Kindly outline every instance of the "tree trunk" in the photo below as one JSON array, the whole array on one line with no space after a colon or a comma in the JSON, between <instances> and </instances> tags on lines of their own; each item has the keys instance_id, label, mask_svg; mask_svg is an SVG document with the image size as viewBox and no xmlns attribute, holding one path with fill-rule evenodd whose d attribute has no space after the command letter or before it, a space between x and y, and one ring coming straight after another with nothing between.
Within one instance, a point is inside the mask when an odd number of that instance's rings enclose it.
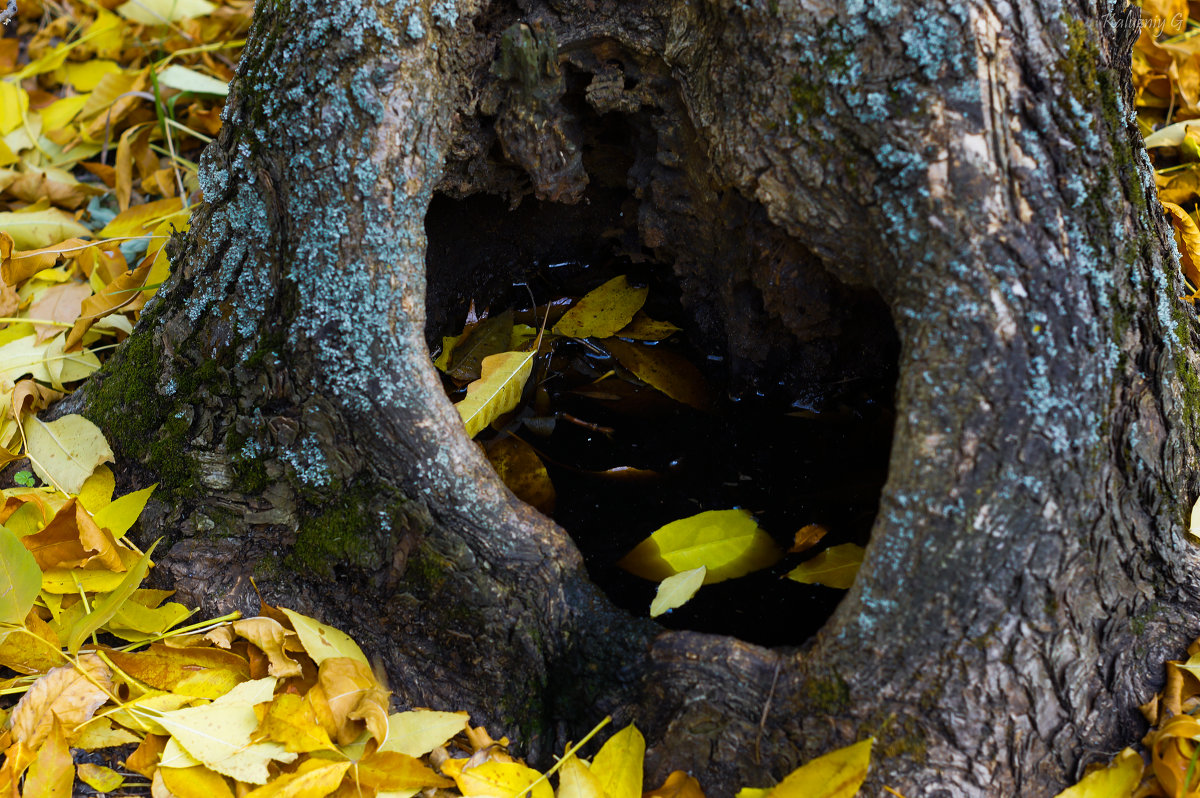
<instances>
[{"instance_id":1,"label":"tree trunk","mask_svg":"<svg viewBox=\"0 0 1200 798\"><path fill-rule=\"evenodd\" d=\"M1182 300L1176 250L1161 216L1130 104L1129 51L1139 29L1136 7L1046 0L864 3L569 0L438 0L423 6L359 0L318 7L260 2L220 133L201 161L205 204L174 252L175 273L128 342L78 400L112 440L132 482L162 481L146 534L168 536L160 568L187 599L214 609L258 610L255 590L348 630L387 665L400 703L466 710L543 760L608 712L646 731L653 779L688 768L714 796L772 783L805 759L869 734L877 738L870 782L916 796L1049 795L1141 734L1136 706L1155 691L1163 667L1200 629L1196 548L1185 539L1186 513L1196 494L1198 394L1194 312ZM440 331L468 288L512 278L493 264L590 241L607 227L675 275L701 334L726 349L735 387L784 380L796 396L898 359L895 428L888 477L861 574L823 630L801 648L770 650L725 637L663 630L618 610L591 583L568 534L508 494L464 432L428 360L425 313ZM483 193L523 204L488 218L511 229L467 249L426 254L426 221L469 235Z\"/></svg>"}]
</instances>

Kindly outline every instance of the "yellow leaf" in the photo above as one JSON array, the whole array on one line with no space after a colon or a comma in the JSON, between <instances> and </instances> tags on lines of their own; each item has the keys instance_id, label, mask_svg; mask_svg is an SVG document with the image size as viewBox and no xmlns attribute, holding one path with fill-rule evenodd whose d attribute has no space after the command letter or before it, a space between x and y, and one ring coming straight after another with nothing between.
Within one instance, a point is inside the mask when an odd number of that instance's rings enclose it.
<instances>
[{"instance_id":1,"label":"yellow leaf","mask_svg":"<svg viewBox=\"0 0 1200 798\"><path fill-rule=\"evenodd\" d=\"M829 548L791 570L786 576L795 581L808 584L818 584L837 589L847 589L852 585L863 560L864 549L856 544L846 543Z\"/></svg>"},{"instance_id":2,"label":"yellow leaf","mask_svg":"<svg viewBox=\"0 0 1200 798\"><path fill-rule=\"evenodd\" d=\"M773 565L782 557L782 552L769 535L761 530L750 513L742 509L705 512L667 524L653 533L618 562L619 566L640 577L660 582L668 577L704 565L707 569L703 584L713 584Z\"/></svg>"},{"instance_id":3,"label":"yellow leaf","mask_svg":"<svg viewBox=\"0 0 1200 798\"><path fill-rule=\"evenodd\" d=\"M212 647L194 647L176 648L156 643L147 650L133 652L111 651L106 654L115 666L127 674L154 688L173 691L180 694L197 696L197 692L184 692L177 688L186 677L215 672L224 672L233 677L221 692L199 696L209 698L216 698L227 693L235 685L249 678L249 665L244 658L232 652Z\"/></svg>"},{"instance_id":4,"label":"yellow leaf","mask_svg":"<svg viewBox=\"0 0 1200 798\"><path fill-rule=\"evenodd\" d=\"M463 796L520 796L524 797L530 786L541 779L541 773L519 763L490 760L466 769L467 759L450 759L442 764L440 769L454 780ZM547 781L542 780L532 790L532 798L554 798L552 789Z\"/></svg>"},{"instance_id":5,"label":"yellow leaf","mask_svg":"<svg viewBox=\"0 0 1200 798\"><path fill-rule=\"evenodd\" d=\"M703 584L707 571L706 566L702 565L696 568L678 573L668 577L659 584L655 597L650 605L650 617L657 617L681 606L691 599Z\"/></svg>"},{"instance_id":6,"label":"yellow leaf","mask_svg":"<svg viewBox=\"0 0 1200 798\"><path fill-rule=\"evenodd\" d=\"M206 16L214 10L215 6L206 0L132 0L114 9L117 13L131 21L150 26L164 25L195 17Z\"/></svg>"},{"instance_id":7,"label":"yellow leaf","mask_svg":"<svg viewBox=\"0 0 1200 798\"><path fill-rule=\"evenodd\" d=\"M322 798L337 789L344 775L353 763L348 761L330 763L315 759L308 759L295 772L283 774L273 779L268 783L246 794L245 798Z\"/></svg>"},{"instance_id":8,"label":"yellow leaf","mask_svg":"<svg viewBox=\"0 0 1200 798\"><path fill-rule=\"evenodd\" d=\"M94 512L94 520L97 525L110 531L114 538L120 538L129 530L140 515L158 483L154 484L148 487L125 495L114 500L100 509Z\"/></svg>"},{"instance_id":9,"label":"yellow leaf","mask_svg":"<svg viewBox=\"0 0 1200 798\"><path fill-rule=\"evenodd\" d=\"M283 693L274 697L261 722L259 731L268 739L282 743L288 752L303 753L323 750L332 752L336 749L328 734L320 723L312 704L303 697L294 693Z\"/></svg>"},{"instance_id":10,"label":"yellow leaf","mask_svg":"<svg viewBox=\"0 0 1200 798\"><path fill-rule=\"evenodd\" d=\"M318 666L330 657L348 657L356 660L369 667L368 661L355 641L343 632L289 609L282 607L278 608L288 617L305 650Z\"/></svg>"},{"instance_id":11,"label":"yellow leaf","mask_svg":"<svg viewBox=\"0 0 1200 798\"><path fill-rule=\"evenodd\" d=\"M531 445L516 437L509 436L493 441L486 449L487 456L497 474L509 489L521 500L547 514L552 513L556 502L556 491L545 466Z\"/></svg>"},{"instance_id":12,"label":"yellow leaf","mask_svg":"<svg viewBox=\"0 0 1200 798\"><path fill-rule=\"evenodd\" d=\"M54 71L54 77L61 83L73 85L77 92L91 92L105 75L120 72L122 68L116 62L108 60L93 60L85 62L66 61Z\"/></svg>"},{"instance_id":13,"label":"yellow leaf","mask_svg":"<svg viewBox=\"0 0 1200 798\"><path fill-rule=\"evenodd\" d=\"M330 657L320 663L318 676L320 685L325 695L337 734L336 741L341 745L349 744L360 736L363 726L378 740L386 739L388 726L387 717L388 693L376 680L370 667L357 659L345 657Z\"/></svg>"},{"instance_id":14,"label":"yellow leaf","mask_svg":"<svg viewBox=\"0 0 1200 798\"><path fill-rule=\"evenodd\" d=\"M182 199L175 197L134 206L122 212L106 225L98 234L101 238L112 238L126 236L138 236L150 234L162 218L182 210Z\"/></svg>"},{"instance_id":15,"label":"yellow leaf","mask_svg":"<svg viewBox=\"0 0 1200 798\"><path fill-rule=\"evenodd\" d=\"M593 759L591 767L591 771L596 777L608 798L642 798L643 764L645 750L644 737L634 725L630 724L607 740Z\"/></svg>"},{"instance_id":16,"label":"yellow leaf","mask_svg":"<svg viewBox=\"0 0 1200 798\"><path fill-rule=\"evenodd\" d=\"M83 642L112 618L128 598L138 587L150 567L150 556L159 541L156 540L129 570L118 587L98 601L87 615L72 624L66 642L67 649L73 655L77 653Z\"/></svg>"},{"instance_id":17,"label":"yellow leaf","mask_svg":"<svg viewBox=\"0 0 1200 798\"><path fill-rule=\"evenodd\" d=\"M113 492L115 488L115 476L111 469L106 466L102 465L97 467L90 477L86 480L79 493L79 502L90 512L94 514L111 503ZM114 537L118 536L114 532Z\"/></svg>"},{"instance_id":18,"label":"yellow leaf","mask_svg":"<svg viewBox=\"0 0 1200 798\"><path fill-rule=\"evenodd\" d=\"M1162 202L1163 207L1167 212L1174 228L1176 240L1180 254L1181 271L1194 288L1200 289L1200 230L1193 219L1182 207L1170 202Z\"/></svg>"},{"instance_id":19,"label":"yellow leaf","mask_svg":"<svg viewBox=\"0 0 1200 798\"><path fill-rule=\"evenodd\" d=\"M1075 785L1059 793L1055 798L1131 798L1134 789L1141 782L1144 766L1142 757L1131 748L1126 748L1117 755L1107 767L1088 774Z\"/></svg>"},{"instance_id":20,"label":"yellow leaf","mask_svg":"<svg viewBox=\"0 0 1200 798\"><path fill-rule=\"evenodd\" d=\"M266 784L270 777L267 766L271 761L293 762L298 754L287 752L282 744L272 741L252 743L251 736L258 726L258 720L252 704L219 700L205 706L189 707L159 714L154 719L165 728L189 754L212 770L235 779L252 784Z\"/></svg>"},{"instance_id":21,"label":"yellow leaf","mask_svg":"<svg viewBox=\"0 0 1200 798\"><path fill-rule=\"evenodd\" d=\"M0 135L6 134L20 127L29 106L29 98L27 92L14 82L6 81L0 81Z\"/></svg>"},{"instance_id":22,"label":"yellow leaf","mask_svg":"<svg viewBox=\"0 0 1200 798\"><path fill-rule=\"evenodd\" d=\"M796 769L790 774L769 793L769 798L852 798L857 792L867 775L873 738L869 738L858 743L834 751L817 758Z\"/></svg>"},{"instance_id":23,"label":"yellow leaf","mask_svg":"<svg viewBox=\"0 0 1200 798\"><path fill-rule=\"evenodd\" d=\"M95 718L77 729L71 741L72 747L88 751L126 745L138 745L142 739L142 735L135 735L125 729L115 727L108 717Z\"/></svg>"},{"instance_id":24,"label":"yellow leaf","mask_svg":"<svg viewBox=\"0 0 1200 798\"><path fill-rule=\"evenodd\" d=\"M105 629L120 638L131 641L142 641L159 636L188 618L192 613L185 605L175 602L169 602L161 606L153 608L143 606L131 600L120 608L113 618L106 624Z\"/></svg>"},{"instance_id":25,"label":"yellow leaf","mask_svg":"<svg viewBox=\"0 0 1200 798\"><path fill-rule=\"evenodd\" d=\"M71 755L59 720L51 715L52 722L49 733L30 766L25 778L22 798L71 798L75 772Z\"/></svg>"},{"instance_id":26,"label":"yellow leaf","mask_svg":"<svg viewBox=\"0 0 1200 798\"><path fill-rule=\"evenodd\" d=\"M589 767L572 754L564 760L558 771L559 787L555 798L606 798L603 786Z\"/></svg>"},{"instance_id":27,"label":"yellow leaf","mask_svg":"<svg viewBox=\"0 0 1200 798\"><path fill-rule=\"evenodd\" d=\"M704 794L698 781L683 771L673 771L658 789L644 793L643 798L705 798Z\"/></svg>"},{"instance_id":28,"label":"yellow leaf","mask_svg":"<svg viewBox=\"0 0 1200 798\"><path fill-rule=\"evenodd\" d=\"M617 337L637 340L662 341L681 329L670 322L653 320L640 309L635 315L630 323L615 334Z\"/></svg>"},{"instance_id":29,"label":"yellow leaf","mask_svg":"<svg viewBox=\"0 0 1200 798\"><path fill-rule=\"evenodd\" d=\"M646 301L648 287L636 287L631 285L625 276L621 275L608 281L587 294L566 312L553 328L553 332L560 335L578 338L593 337L606 338L627 326Z\"/></svg>"},{"instance_id":30,"label":"yellow leaf","mask_svg":"<svg viewBox=\"0 0 1200 798\"><path fill-rule=\"evenodd\" d=\"M41 588L42 572L35 558L17 536L7 528L0 524L0 624L22 624Z\"/></svg>"},{"instance_id":31,"label":"yellow leaf","mask_svg":"<svg viewBox=\"0 0 1200 798\"><path fill-rule=\"evenodd\" d=\"M11 236L15 248L21 250L32 250L50 246L71 238L91 236L92 232L77 221L74 216L56 208L47 208L29 212L0 212L0 229Z\"/></svg>"},{"instance_id":32,"label":"yellow leaf","mask_svg":"<svg viewBox=\"0 0 1200 798\"><path fill-rule=\"evenodd\" d=\"M658 347L634 344L615 338L608 338L602 344L617 360L620 364L631 372L640 380L675 400L704 411L711 409L711 397L707 384L698 369L690 362L681 356Z\"/></svg>"},{"instance_id":33,"label":"yellow leaf","mask_svg":"<svg viewBox=\"0 0 1200 798\"><path fill-rule=\"evenodd\" d=\"M92 763L80 763L76 768L78 778L98 792L103 793L111 792L121 787L124 782L124 777L110 768Z\"/></svg>"},{"instance_id":34,"label":"yellow leaf","mask_svg":"<svg viewBox=\"0 0 1200 798\"><path fill-rule=\"evenodd\" d=\"M200 765L188 767L176 767L160 766L156 772L161 775L163 784L175 798L234 798L234 793L224 777Z\"/></svg>"},{"instance_id":35,"label":"yellow leaf","mask_svg":"<svg viewBox=\"0 0 1200 798\"><path fill-rule=\"evenodd\" d=\"M302 669L300 664L287 655L284 649L286 630L278 621L263 616L235 621L232 628L235 633L248 640L262 651L268 658L270 675L280 678L285 678L302 675Z\"/></svg>"},{"instance_id":36,"label":"yellow leaf","mask_svg":"<svg viewBox=\"0 0 1200 798\"><path fill-rule=\"evenodd\" d=\"M87 479L101 463L114 461L114 455L103 434L96 425L81 415L69 414L51 422L43 422L35 417L27 415L25 425L27 450L33 469L42 480L71 494L77 494Z\"/></svg>"},{"instance_id":37,"label":"yellow leaf","mask_svg":"<svg viewBox=\"0 0 1200 798\"><path fill-rule=\"evenodd\" d=\"M79 94L61 99L39 110L44 130L54 130L64 127L77 115L88 99L88 94Z\"/></svg>"},{"instance_id":38,"label":"yellow leaf","mask_svg":"<svg viewBox=\"0 0 1200 798\"><path fill-rule=\"evenodd\" d=\"M463 420L468 435L472 438L502 415L514 409L519 402L526 382L531 374L535 351L525 352L509 352L488 356L482 360L481 378L467 386L467 397L455 405Z\"/></svg>"},{"instance_id":39,"label":"yellow leaf","mask_svg":"<svg viewBox=\"0 0 1200 798\"><path fill-rule=\"evenodd\" d=\"M429 710L413 710L389 715L387 740L379 747L379 751L395 751L415 757L424 756L451 739L466 728L469 718L466 712L444 712Z\"/></svg>"},{"instance_id":40,"label":"yellow leaf","mask_svg":"<svg viewBox=\"0 0 1200 798\"><path fill-rule=\"evenodd\" d=\"M455 782L438 774L417 758L394 751L377 751L360 760L353 775L358 785L370 790L383 791L392 791L454 786Z\"/></svg>"},{"instance_id":41,"label":"yellow leaf","mask_svg":"<svg viewBox=\"0 0 1200 798\"><path fill-rule=\"evenodd\" d=\"M107 701L112 691L112 673L96 654L87 654L78 658L79 670L73 665L66 665L53 669L34 682L15 707L10 718L13 739L32 749L38 747L50 731L50 724L54 718L71 727L80 725L91 719L96 709Z\"/></svg>"}]
</instances>

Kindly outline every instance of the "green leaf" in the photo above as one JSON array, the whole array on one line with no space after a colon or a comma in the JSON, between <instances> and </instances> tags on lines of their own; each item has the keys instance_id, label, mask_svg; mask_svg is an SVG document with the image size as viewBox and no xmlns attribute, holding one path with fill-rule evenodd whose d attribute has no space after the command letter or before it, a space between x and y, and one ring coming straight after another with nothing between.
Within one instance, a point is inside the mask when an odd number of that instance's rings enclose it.
<instances>
[{"instance_id":1,"label":"green leaf","mask_svg":"<svg viewBox=\"0 0 1200 798\"><path fill-rule=\"evenodd\" d=\"M157 79L160 85L182 91L190 91L196 93L223 96L228 95L229 88L227 83L192 69L179 65L173 65L158 73Z\"/></svg>"},{"instance_id":2,"label":"green leaf","mask_svg":"<svg viewBox=\"0 0 1200 798\"><path fill-rule=\"evenodd\" d=\"M768 798L851 798L856 795L868 772L873 737L831 752L809 762L792 772L768 794Z\"/></svg>"},{"instance_id":3,"label":"green leaf","mask_svg":"<svg viewBox=\"0 0 1200 798\"><path fill-rule=\"evenodd\" d=\"M703 584L707 571L706 566L702 565L696 568L676 574L667 578L660 583L650 607L650 617L657 617L663 614L681 606L691 599Z\"/></svg>"},{"instance_id":4,"label":"green leaf","mask_svg":"<svg viewBox=\"0 0 1200 798\"><path fill-rule=\"evenodd\" d=\"M713 584L773 565L784 555L772 538L760 529L752 515L743 508L705 512L667 524L653 533L618 562L619 566L638 576L660 582L673 575L703 566L707 569L703 584Z\"/></svg>"},{"instance_id":5,"label":"green leaf","mask_svg":"<svg viewBox=\"0 0 1200 798\"><path fill-rule=\"evenodd\" d=\"M626 277L622 275L606 282L583 297L553 326L553 333L578 338L594 337L605 338L611 336L629 324L645 302L649 287L637 287L630 285Z\"/></svg>"},{"instance_id":6,"label":"green leaf","mask_svg":"<svg viewBox=\"0 0 1200 798\"><path fill-rule=\"evenodd\" d=\"M118 587L113 591L104 595L94 606L92 611L76 622L72 627L67 639L66 647L72 655L76 655L85 640L111 620L133 593L137 590L149 569L151 561L150 557L161 538L153 543L136 563L125 575Z\"/></svg>"},{"instance_id":7,"label":"green leaf","mask_svg":"<svg viewBox=\"0 0 1200 798\"><path fill-rule=\"evenodd\" d=\"M113 453L103 434L96 425L81 415L70 414L51 422L43 422L30 414L25 414L25 433L27 450L33 469L43 481L61 488L65 493L76 494L99 464L114 461Z\"/></svg>"},{"instance_id":8,"label":"green leaf","mask_svg":"<svg viewBox=\"0 0 1200 798\"><path fill-rule=\"evenodd\" d=\"M863 560L864 548L850 542L831 547L796 567L786 575L788 579L807 584L818 584L833 588L847 589L852 585Z\"/></svg>"},{"instance_id":9,"label":"green leaf","mask_svg":"<svg viewBox=\"0 0 1200 798\"><path fill-rule=\"evenodd\" d=\"M514 409L519 403L525 384L531 373L536 350L528 352L507 352L486 357L482 363L482 377L468 386L466 398L455 405L461 415L468 434L472 438L502 415Z\"/></svg>"},{"instance_id":10,"label":"green leaf","mask_svg":"<svg viewBox=\"0 0 1200 798\"><path fill-rule=\"evenodd\" d=\"M25 547L17 536L5 526L0 525L0 623L22 625L41 588L42 573L34 557Z\"/></svg>"}]
</instances>

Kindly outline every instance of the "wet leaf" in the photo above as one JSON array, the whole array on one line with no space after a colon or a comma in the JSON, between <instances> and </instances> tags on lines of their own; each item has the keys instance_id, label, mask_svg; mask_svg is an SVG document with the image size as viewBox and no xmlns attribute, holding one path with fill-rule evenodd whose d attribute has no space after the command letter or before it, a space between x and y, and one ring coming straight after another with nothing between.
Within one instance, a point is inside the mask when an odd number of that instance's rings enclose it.
<instances>
[{"instance_id":1,"label":"wet leaf","mask_svg":"<svg viewBox=\"0 0 1200 798\"><path fill-rule=\"evenodd\" d=\"M509 350L513 329L513 312L509 309L503 313L483 320L456 342L450 355L446 373L460 382L474 381L480 378L484 358Z\"/></svg>"},{"instance_id":2,"label":"wet leaf","mask_svg":"<svg viewBox=\"0 0 1200 798\"><path fill-rule=\"evenodd\" d=\"M591 771L596 777L608 798L642 798L643 764L645 750L644 737L634 725L630 724L608 739L593 759L591 767Z\"/></svg>"},{"instance_id":3,"label":"wet leaf","mask_svg":"<svg viewBox=\"0 0 1200 798\"><path fill-rule=\"evenodd\" d=\"M847 589L852 585L863 560L864 549L856 544L848 543L831 547L793 569L785 576L795 581L808 584L818 584L837 589Z\"/></svg>"},{"instance_id":4,"label":"wet leaf","mask_svg":"<svg viewBox=\"0 0 1200 798\"><path fill-rule=\"evenodd\" d=\"M57 486L67 493L78 493L86 480L101 463L114 462L114 456L103 434L95 424L80 415L70 414L50 422L43 422L32 416L26 416L25 433L28 453L35 473L46 482Z\"/></svg>"},{"instance_id":5,"label":"wet leaf","mask_svg":"<svg viewBox=\"0 0 1200 798\"><path fill-rule=\"evenodd\" d=\"M1141 755L1131 748L1126 748L1117 755L1107 767L1089 773L1075 785L1059 793L1055 798L1129 798L1141 780L1144 767Z\"/></svg>"},{"instance_id":6,"label":"wet leaf","mask_svg":"<svg viewBox=\"0 0 1200 798\"><path fill-rule=\"evenodd\" d=\"M41 588L42 572L36 560L16 535L4 526L0 526L0 623L11 624L22 624Z\"/></svg>"},{"instance_id":7,"label":"wet leaf","mask_svg":"<svg viewBox=\"0 0 1200 798\"><path fill-rule=\"evenodd\" d=\"M670 322L654 320L639 310L628 325L615 333L616 337L638 340L655 341L664 340L680 330L680 328Z\"/></svg>"},{"instance_id":8,"label":"wet leaf","mask_svg":"<svg viewBox=\"0 0 1200 798\"><path fill-rule=\"evenodd\" d=\"M642 381L678 402L706 411L711 408L711 397L707 384L697 368L682 356L660 348L634 344L613 338L604 340L603 346L616 358L618 362Z\"/></svg>"},{"instance_id":9,"label":"wet leaf","mask_svg":"<svg viewBox=\"0 0 1200 798\"><path fill-rule=\"evenodd\" d=\"M553 513L556 499L556 491L545 466L533 447L516 437L508 436L491 442L486 448L487 456L497 474L509 489L521 500L547 514Z\"/></svg>"},{"instance_id":10,"label":"wet leaf","mask_svg":"<svg viewBox=\"0 0 1200 798\"><path fill-rule=\"evenodd\" d=\"M792 546L788 549L788 553L799 553L808 550L818 543L829 532L825 528L819 525L811 524L803 527L795 533L794 542Z\"/></svg>"},{"instance_id":11,"label":"wet leaf","mask_svg":"<svg viewBox=\"0 0 1200 798\"><path fill-rule=\"evenodd\" d=\"M834 751L817 758L798 768L791 773L770 792L768 798L851 798L856 795L868 772L873 737Z\"/></svg>"},{"instance_id":12,"label":"wet leaf","mask_svg":"<svg viewBox=\"0 0 1200 798\"><path fill-rule=\"evenodd\" d=\"M696 568L673 575L663 580L659 585L655 596L650 607L650 617L654 618L681 606L691 599L703 584L707 571L706 566L702 565Z\"/></svg>"},{"instance_id":13,"label":"wet leaf","mask_svg":"<svg viewBox=\"0 0 1200 798\"><path fill-rule=\"evenodd\" d=\"M660 582L672 575L703 566L707 568L703 584L713 584L773 565L782 557L782 552L769 535L761 530L750 513L739 509L706 512L672 522L657 530L618 562L619 566L638 576Z\"/></svg>"},{"instance_id":14,"label":"wet leaf","mask_svg":"<svg viewBox=\"0 0 1200 798\"><path fill-rule=\"evenodd\" d=\"M525 384L531 373L535 351L525 352L508 352L490 356L483 359L481 379L467 385L467 397L455 405L462 418L469 437L474 437L503 414L513 410L519 403Z\"/></svg>"},{"instance_id":15,"label":"wet leaf","mask_svg":"<svg viewBox=\"0 0 1200 798\"><path fill-rule=\"evenodd\" d=\"M578 338L594 337L603 338L609 337L628 325L645 302L649 288L644 286L639 287L631 285L625 276L621 275L608 281L587 294L571 307L553 327L553 332L560 335Z\"/></svg>"}]
</instances>

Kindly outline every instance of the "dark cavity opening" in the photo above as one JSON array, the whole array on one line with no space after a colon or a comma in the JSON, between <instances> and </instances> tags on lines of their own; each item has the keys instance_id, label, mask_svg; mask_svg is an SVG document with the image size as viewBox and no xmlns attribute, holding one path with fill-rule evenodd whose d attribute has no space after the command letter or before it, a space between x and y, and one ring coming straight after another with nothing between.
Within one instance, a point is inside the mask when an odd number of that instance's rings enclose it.
<instances>
[{"instance_id":1,"label":"dark cavity opening","mask_svg":"<svg viewBox=\"0 0 1200 798\"><path fill-rule=\"evenodd\" d=\"M713 412L703 413L650 390L639 390L637 400L608 401L578 394L561 374L544 384L552 411L592 425L557 422L548 437L523 427L515 432L541 453L558 495L553 518L569 532L583 554L591 577L618 606L645 618L657 585L617 568L616 561L665 523L708 510L745 508L785 551L801 527L818 524L829 532L812 550L787 556L774 567L702 588L688 604L658 619L664 627L725 634L763 645L800 645L822 626L846 591L783 578L796 565L837 544L867 544L886 474L891 443L898 343L886 304L873 291L841 284L814 257L772 225L759 207L707 181L705 170L687 166L702 156L683 114L663 91L656 105L625 112L599 112L584 100L596 70L625 73L620 86L650 90L662 76L612 58L598 65L577 52L564 68L568 90L563 102L577 121L588 183L581 200L571 205L534 199L524 173L498 161L499 146L483 147L484 160L450 165L447 191L436 196L427 214L427 341L436 353L443 337L459 333L472 301L477 312L529 309L526 285L539 305L566 296L578 297L618 274L649 287L647 314L682 328L665 345L700 368L715 398ZM567 343L566 370L599 373L612 366L582 344ZM621 468L650 472L623 479L596 473Z\"/></svg>"}]
</instances>

